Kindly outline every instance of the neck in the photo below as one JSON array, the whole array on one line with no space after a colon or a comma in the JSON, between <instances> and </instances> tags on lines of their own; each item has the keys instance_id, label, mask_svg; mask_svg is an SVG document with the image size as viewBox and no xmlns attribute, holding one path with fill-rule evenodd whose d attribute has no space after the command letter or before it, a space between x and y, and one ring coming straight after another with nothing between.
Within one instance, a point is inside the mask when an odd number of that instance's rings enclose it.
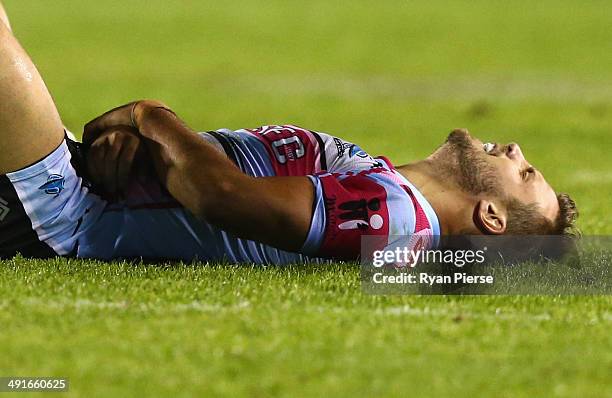
<instances>
[{"instance_id":1,"label":"neck","mask_svg":"<svg viewBox=\"0 0 612 398\"><path fill-rule=\"evenodd\" d=\"M396 170L406 178L418 189L431 205L438 217L442 235L456 235L470 233L478 233L472 220L472 213L474 206L474 198L462 190L453 182L447 177L440 177L440 166L433 160L429 158L421 161L397 167Z\"/></svg>"}]
</instances>

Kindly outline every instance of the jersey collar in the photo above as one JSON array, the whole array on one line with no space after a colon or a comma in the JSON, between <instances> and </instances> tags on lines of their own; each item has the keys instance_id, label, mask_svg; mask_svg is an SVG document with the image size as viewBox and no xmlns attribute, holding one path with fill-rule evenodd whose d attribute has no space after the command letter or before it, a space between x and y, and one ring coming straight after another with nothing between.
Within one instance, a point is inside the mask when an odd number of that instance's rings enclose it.
<instances>
[{"instance_id":1,"label":"jersey collar","mask_svg":"<svg viewBox=\"0 0 612 398\"><path fill-rule=\"evenodd\" d=\"M438 247L440 240L440 227L438 218L433 208L430 204L418 189L404 177L401 173L397 172L406 182L406 184L410 189L423 209L431 226L433 235L434 243L434 247Z\"/></svg>"},{"instance_id":2,"label":"jersey collar","mask_svg":"<svg viewBox=\"0 0 612 398\"><path fill-rule=\"evenodd\" d=\"M381 160L385 163L387 167L402 179L410 189L423 209L432 228L434 243L434 247L437 247L439 245L440 237L440 227L439 220L433 208L430 204L418 189L405 177L397 171L389 159L384 156L379 156L376 158Z\"/></svg>"}]
</instances>

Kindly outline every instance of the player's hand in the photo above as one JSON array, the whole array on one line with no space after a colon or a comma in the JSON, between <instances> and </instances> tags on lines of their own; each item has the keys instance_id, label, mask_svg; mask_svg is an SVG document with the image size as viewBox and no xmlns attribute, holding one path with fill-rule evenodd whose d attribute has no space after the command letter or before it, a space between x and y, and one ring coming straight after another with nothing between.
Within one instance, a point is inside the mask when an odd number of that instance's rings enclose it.
<instances>
[{"instance_id":1,"label":"player's hand","mask_svg":"<svg viewBox=\"0 0 612 398\"><path fill-rule=\"evenodd\" d=\"M116 126L105 131L90 145L87 157L87 166L90 176L95 184L99 186L110 198L126 192L130 178L134 173L137 165L146 163L144 144L135 129L127 126Z\"/></svg>"},{"instance_id":2,"label":"player's hand","mask_svg":"<svg viewBox=\"0 0 612 398\"><path fill-rule=\"evenodd\" d=\"M159 108L170 110L166 105L159 101L155 100L139 100L113 109L94 119L84 126L83 143L87 145L91 145L95 141L103 134L109 130L118 127L127 127L135 129L135 132L139 132L140 122L142 118L149 110Z\"/></svg>"}]
</instances>

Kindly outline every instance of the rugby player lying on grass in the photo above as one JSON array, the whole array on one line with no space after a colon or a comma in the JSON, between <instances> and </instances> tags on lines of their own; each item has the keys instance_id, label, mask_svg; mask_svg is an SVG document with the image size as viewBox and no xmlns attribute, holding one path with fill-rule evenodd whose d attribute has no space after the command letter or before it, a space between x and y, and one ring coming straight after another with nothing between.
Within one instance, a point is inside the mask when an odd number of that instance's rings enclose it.
<instances>
[{"instance_id":1,"label":"rugby player lying on grass","mask_svg":"<svg viewBox=\"0 0 612 398\"><path fill-rule=\"evenodd\" d=\"M476 234L570 234L577 211L567 194L556 195L540 173L524 157L518 145L483 144L464 130L453 130L445 143L426 159L396 168L384 157L374 158L356 145L332 136L288 125L236 131L226 130L197 134L160 101L139 101L114 109L86 125L82 145L66 137L59 115L41 77L6 25L0 23L0 138L3 148L0 160L0 255L7 257L19 252L30 257L67 256L108 259L123 258L225 260L234 262L279 263L309 262L324 259L358 259L361 235L419 235L422 248L436 245L441 235ZM148 164L153 172L138 172Z\"/></svg>"}]
</instances>

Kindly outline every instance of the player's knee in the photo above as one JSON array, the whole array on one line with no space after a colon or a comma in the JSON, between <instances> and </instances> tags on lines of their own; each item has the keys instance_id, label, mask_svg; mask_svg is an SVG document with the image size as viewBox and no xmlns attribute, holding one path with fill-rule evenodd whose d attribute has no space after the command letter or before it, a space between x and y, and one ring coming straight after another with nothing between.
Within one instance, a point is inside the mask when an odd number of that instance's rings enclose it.
<instances>
[{"instance_id":1,"label":"player's knee","mask_svg":"<svg viewBox=\"0 0 612 398\"><path fill-rule=\"evenodd\" d=\"M12 33L6 24L0 18L0 43L4 44L4 43L8 41L9 37L12 36Z\"/></svg>"},{"instance_id":2,"label":"player's knee","mask_svg":"<svg viewBox=\"0 0 612 398\"><path fill-rule=\"evenodd\" d=\"M8 16L5 11L1 3L0 4L0 26L4 25L9 32L12 32L12 30Z\"/></svg>"}]
</instances>

